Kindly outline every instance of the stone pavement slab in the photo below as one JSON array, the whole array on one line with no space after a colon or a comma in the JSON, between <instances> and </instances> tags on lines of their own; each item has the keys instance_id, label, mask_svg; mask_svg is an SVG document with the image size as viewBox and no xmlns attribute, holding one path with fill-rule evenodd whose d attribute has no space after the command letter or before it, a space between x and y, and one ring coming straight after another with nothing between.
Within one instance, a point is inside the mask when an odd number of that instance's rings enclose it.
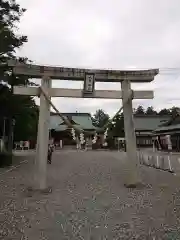
<instances>
[{"instance_id":1,"label":"stone pavement slab","mask_svg":"<svg viewBox=\"0 0 180 240\"><path fill-rule=\"evenodd\" d=\"M138 189L127 189L123 186L125 174L125 153L101 151L73 152L71 151L54 153L52 165L48 165L48 183L52 188L52 193L47 195L36 192L28 194L26 188L32 184L33 178L33 157L29 158L29 162L21 165L19 168L0 176L0 239L6 240L13 239L17 240L21 239L36 240L46 239L50 240L69 239L148 239L174 239L180 239L176 237L180 231L180 179L170 174L153 169L141 166L142 177L146 187Z\"/></svg>"}]
</instances>

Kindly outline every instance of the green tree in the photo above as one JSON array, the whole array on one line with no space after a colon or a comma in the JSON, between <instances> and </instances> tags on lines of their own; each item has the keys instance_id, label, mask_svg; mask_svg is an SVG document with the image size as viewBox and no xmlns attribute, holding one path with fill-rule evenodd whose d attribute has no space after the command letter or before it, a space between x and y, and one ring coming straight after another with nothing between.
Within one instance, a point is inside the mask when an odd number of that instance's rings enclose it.
<instances>
[{"instance_id":1,"label":"green tree","mask_svg":"<svg viewBox=\"0 0 180 240\"><path fill-rule=\"evenodd\" d=\"M4 132L4 127L6 126L5 131L6 129L5 133L7 136L9 130L9 126L6 125L9 124L9 110L12 105L12 98L14 97L14 101L13 103L15 107L13 113L13 119L15 120L14 135L14 139L15 141L26 140L34 140L36 139L38 118L39 109L35 102L32 98L25 96L27 97L18 96L11 96L11 92L9 88L5 85L1 84L0 87L0 136L2 136Z\"/></svg>"},{"instance_id":2,"label":"green tree","mask_svg":"<svg viewBox=\"0 0 180 240\"><path fill-rule=\"evenodd\" d=\"M141 105L137 107L134 113L136 115L144 115L145 113L145 109L144 111L143 105L142 107Z\"/></svg>"},{"instance_id":3,"label":"green tree","mask_svg":"<svg viewBox=\"0 0 180 240\"><path fill-rule=\"evenodd\" d=\"M156 115L157 113L152 106L151 106L147 108L145 113L147 114L145 115Z\"/></svg>"},{"instance_id":4,"label":"green tree","mask_svg":"<svg viewBox=\"0 0 180 240\"><path fill-rule=\"evenodd\" d=\"M175 117L179 114L180 109L177 107L173 106L170 110L172 116Z\"/></svg>"},{"instance_id":5,"label":"green tree","mask_svg":"<svg viewBox=\"0 0 180 240\"><path fill-rule=\"evenodd\" d=\"M113 119L112 123L110 123L109 128L108 136L117 137L124 137L124 117L123 113L118 115Z\"/></svg>"},{"instance_id":6,"label":"green tree","mask_svg":"<svg viewBox=\"0 0 180 240\"><path fill-rule=\"evenodd\" d=\"M25 42L27 42L27 37L25 36L15 34L15 29L17 28L16 24L20 21L20 18L22 15L26 10L22 8L21 8L19 4L17 4L15 0L1 0L0 3L0 27L1 31L0 32L1 39L0 52L4 54L0 56L3 57L4 55L5 61L7 56L10 57L14 56L15 49L21 46Z\"/></svg>"},{"instance_id":7,"label":"green tree","mask_svg":"<svg viewBox=\"0 0 180 240\"><path fill-rule=\"evenodd\" d=\"M22 35L17 34L17 24L20 20L20 18L25 11L25 9L21 8L19 4L16 3L16 0L1 0L0 3L0 74L1 80L8 83L9 88L4 89L4 94L2 97L0 94L0 108L4 108L2 107L3 103L6 108L4 109L3 119L5 116L8 120L9 124L8 128L9 132L8 137L9 135L8 146L9 150L11 150L12 146L13 118L16 120L15 131L16 132L15 137L18 137L18 134L24 134L23 138L28 137L29 133L28 128L29 124L35 125L37 125L36 117L29 117L37 114L37 110L35 106L34 100L30 97L19 96L13 95L13 86L21 84L30 84L28 77L24 76L18 77L12 74L12 69L8 67L7 62L9 59L18 60L24 62L28 62L28 58L18 58L16 55L16 50L22 46L27 41L27 37ZM21 126L17 132L18 126Z\"/></svg>"},{"instance_id":8,"label":"green tree","mask_svg":"<svg viewBox=\"0 0 180 240\"><path fill-rule=\"evenodd\" d=\"M14 136L14 140L16 141L25 140L23 141L28 140L34 141L36 140L38 124L38 119L39 109L34 100L28 97L24 98L25 99L20 98L18 99L19 104L23 105L23 109L21 106L19 109L16 109L16 113L14 117L15 121ZM23 128L23 132L22 130Z\"/></svg>"},{"instance_id":9,"label":"green tree","mask_svg":"<svg viewBox=\"0 0 180 240\"><path fill-rule=\"evenodd\" d=\"M92 119L93 120L93 124L98 127L100 128L104 127L104 125L108 123L109 119L109 115L105 113L102 109L98 109L94 115Z\"/></svg>"},{"instance_id":10,"label":"green tree","mask_svg":"<svg viewBox=\"0 0 180 240\"><path fill-rule=\"evenodd\" d=\"M163 115L170 115L171 114L171 110L169 109L163 108L165 109L161 109L158 114L162 116Z\"/></svg>"}]
</instances>

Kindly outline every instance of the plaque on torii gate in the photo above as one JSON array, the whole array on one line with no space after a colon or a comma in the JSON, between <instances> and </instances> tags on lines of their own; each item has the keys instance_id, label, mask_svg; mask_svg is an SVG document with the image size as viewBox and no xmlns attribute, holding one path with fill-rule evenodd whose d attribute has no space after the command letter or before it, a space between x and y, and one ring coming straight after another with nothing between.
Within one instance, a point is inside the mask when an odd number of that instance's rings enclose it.
<instances>
[{"instance_id":1,"label":"plaque on torii gate","mask_svg":"<svg viewBox=\"0 0 180 240\"><path fill-rule=\"evenodd\" d=\"M71 68L44 66L29 64L25 64L18 62L11 61L7 64L13 68L13 73L16 75L24 75L30 78L42 78L41 85L42 87L49 97L87 98L121 99L123 103L125 135L126 140L127 160L129 173L126 182L130 187L138 181L139 175L137 166L138 162L137 158L136 139L133 120L132 99L152 99L154 96L153 91L132 91L130 84L131 82L136 83L145 83L153 81L155 76L159 73L158 69L131 71L109 70L87 69ZM38 173L39 179L38 184L40 189L46 188L47 156L47 151L49 132L50 106L42 92L40 95L40 109L38 131L38 139L37 143L38 149L36 156L39 164ZM52 79L80 81L84 81L84 89L51 88ZM121 84L122 91L114 90L95 90L95 82L120 82ZM14 94L22 95L39 96L39 89L35 87L14 86ZM134 96L131 99L130 96Z\"/></svg>"},{"instance_id":2,"label":"plaque on torii gate","mask_svg":"<svg viewBox=\"0 0 180 240\"><path fill-rule=\"evenodd\" d=\"M95 85L95 74L93 73L85 73L84 84L83 92L81 93L83 93L82 96L84 98L92 98L94 97Z\"/></svg>"}]
</instances>

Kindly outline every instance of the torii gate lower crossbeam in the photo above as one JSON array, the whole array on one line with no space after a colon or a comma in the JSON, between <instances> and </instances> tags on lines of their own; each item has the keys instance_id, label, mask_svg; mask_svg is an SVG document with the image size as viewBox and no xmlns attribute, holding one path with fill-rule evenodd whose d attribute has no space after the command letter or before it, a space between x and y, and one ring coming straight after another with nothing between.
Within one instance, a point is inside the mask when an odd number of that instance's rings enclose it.
<instances>
[{"instance_id":1,"label":"torii gate lower crossbeam","mask_svg":"<svg viewBox=\"0 0 180 240\"><path fill-rule=\"evenodd\" d=\"M46 67L16 63L11 63L14 73L18 75L26 75L31 77L42 78L41 86L49 97L90 97L95 98L118 99L123 99L124 121L125 133L127 150L128 168L129 172L127 176L126 184L131 187L139 181L139 175L137 166L138 162L136 147L136 140L133 119L132 98L128 98L133 93L133 99L153 99L153 91L132 91L131 89L130 82L149 82L153 80L154 76L158 74L158 70L136 71L112 71L104 70L72 69L51 67ZM36 162L38 163L38 188L42 190L47 187L46 179L47 165L47 154L49 130L50 110L50 106L43 93L41 91L40 96L40 109L38 131ZM82 80L82 76L86 75L86 73L94 76L94 80L102 82L102 81L117 82L121 82L122 91L94 90L94 83L89 77L87 85L86 76L85 79L86 83L85 86L86 94L83 94L83 90L79 89L55 89L51 88L51 78L57 78L69 80ZM14 94L26 95L39 96L39 89L34 87L22 87L16 86L14 89Z\"/></svg>"}]
</instances>

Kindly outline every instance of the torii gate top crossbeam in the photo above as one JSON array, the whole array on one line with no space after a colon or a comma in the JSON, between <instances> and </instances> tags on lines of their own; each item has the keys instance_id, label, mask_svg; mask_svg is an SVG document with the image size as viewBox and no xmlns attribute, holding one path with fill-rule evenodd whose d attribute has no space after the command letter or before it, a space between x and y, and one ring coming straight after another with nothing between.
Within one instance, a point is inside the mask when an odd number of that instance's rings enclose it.
<instances>
[{"instance_id":1,"label":"torii gate top crossbeam","mask_svg":"<svg viewBox=\"0 0 180 240\"><path fill-rule=\"evenodd\" d=\"M17 75L25 75L30 77L31 78L41 78L45 75L50 77L53 79L69 80L80 81L84 81L84 77L86 73L96 74L95 75L96 82L121 82L126 79L132 82L136 83L145 82L149 82L153 81L155 76L159 73L159 69L142 70L132 71L110 70L87 69L71 68L58 67L46 66L35 65L29 64L25 64L15 61L9 61L7 65L13 68L13 73Z\"/></svg>"}]
</instances>

